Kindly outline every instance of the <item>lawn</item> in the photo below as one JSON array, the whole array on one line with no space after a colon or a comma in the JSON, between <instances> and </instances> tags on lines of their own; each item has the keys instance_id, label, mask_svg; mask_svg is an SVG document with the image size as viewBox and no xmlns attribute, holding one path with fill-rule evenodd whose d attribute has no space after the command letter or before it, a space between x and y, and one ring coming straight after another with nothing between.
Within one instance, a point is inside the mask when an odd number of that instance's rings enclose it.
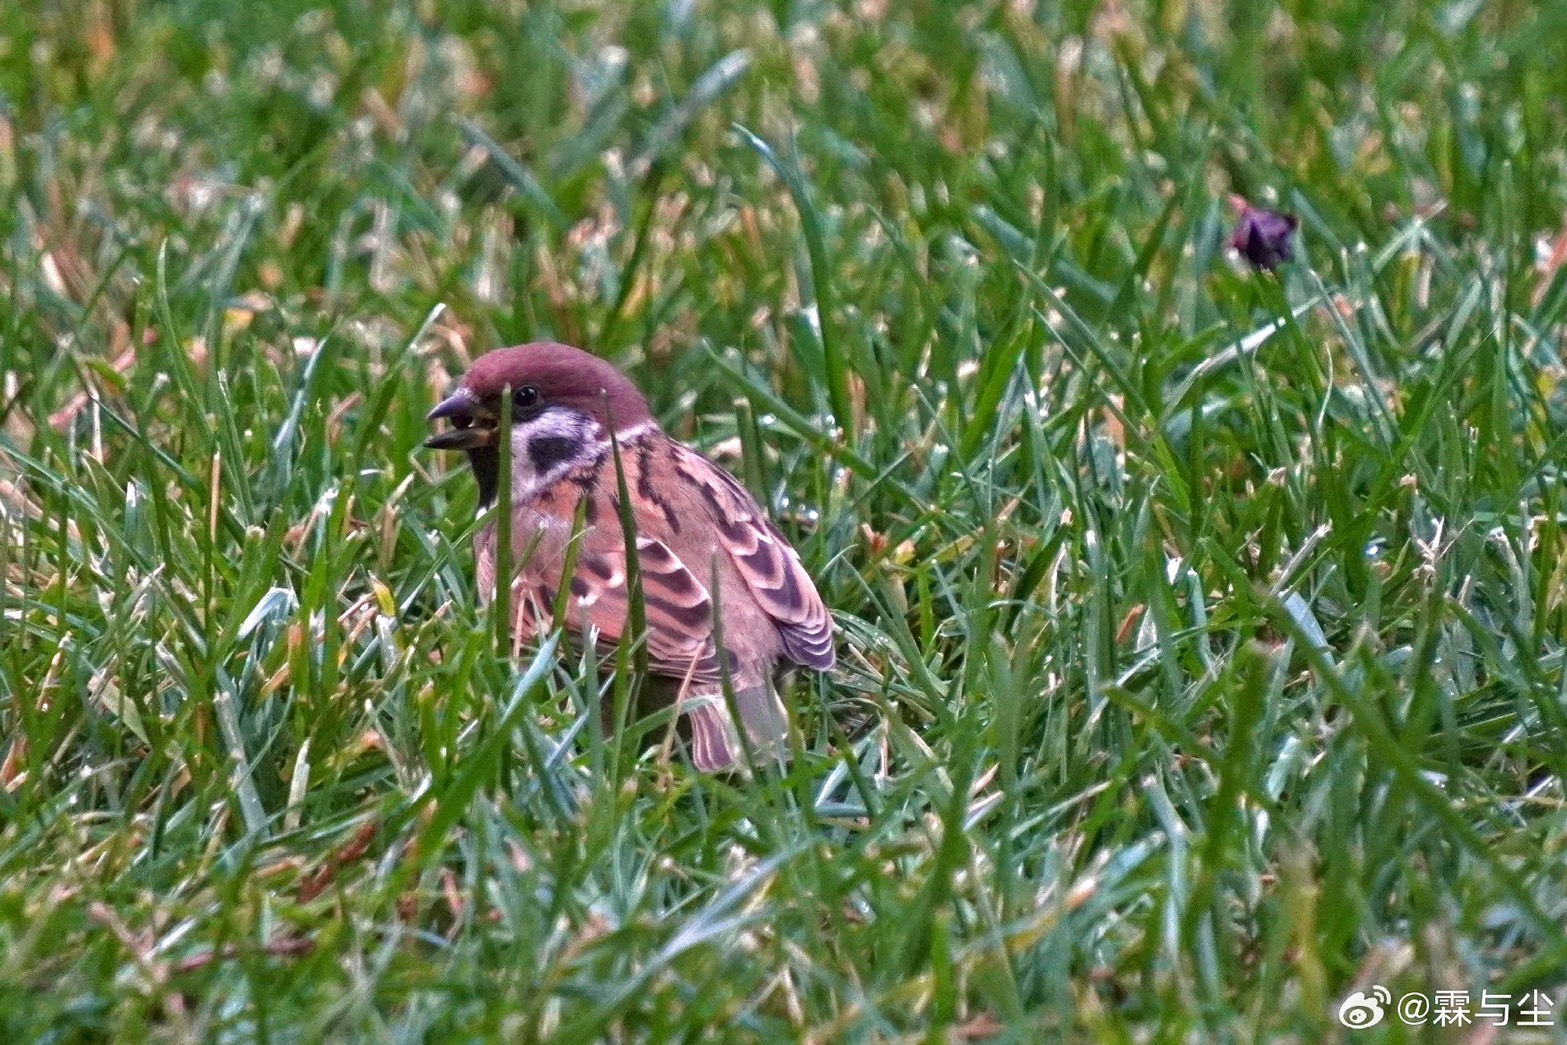
<instances>
[{"instance_id":1,"label":"lawn","mask_svg":"<svg viewBox=\"0 0 1567 1045\"><path fill-rule=\"evenodd\" d=\"M1435 1024L1344 1031L1335 1014L1352 994L1466 992L1472 1033L1485 995L1510 999L1508 1040L1560 1040L1567 1018L1567 720L1567 6L1517 0L1265 2L660 2L67 0L0 7L0 1041L361 1041L1419 1041ZM536 338L582 344L631 373L666 428L734 470L800 550L838 624L838 669L795 683L796 754L786 768L715 778L599 726L599 696L638 685L562 645L509 656L474 596L475 485L461 463L422 449L426 414L477 353ZM1293 262L1259 273L1228 249L1235 195L1301 218ZM1554 1025L1523 1031L1526 1001Z\"/></svg>"}]
</instances>

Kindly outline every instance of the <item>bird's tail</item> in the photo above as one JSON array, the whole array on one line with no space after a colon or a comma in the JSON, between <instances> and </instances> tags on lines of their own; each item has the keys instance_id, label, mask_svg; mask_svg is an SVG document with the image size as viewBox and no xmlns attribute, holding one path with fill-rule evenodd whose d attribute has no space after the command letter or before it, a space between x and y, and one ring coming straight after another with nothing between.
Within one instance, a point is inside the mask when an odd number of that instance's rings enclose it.
<instances>
[{"instance_id":1,"label":"bird's tail","mask_svg":"<svg viewBox=\"0 0 1567 1045\"><path fill-rule=\"evenodd\" d=\"M724 694L718 687L702 687L691 692L682 701L683 714L688 725L692 761L697 769L706 772L719 772L746 768L746 755ZM774 688L765 682L734 691L734 701L754 760L757 764L784 759L789 754L787 714Z\"/></svg>"}]
</instances>

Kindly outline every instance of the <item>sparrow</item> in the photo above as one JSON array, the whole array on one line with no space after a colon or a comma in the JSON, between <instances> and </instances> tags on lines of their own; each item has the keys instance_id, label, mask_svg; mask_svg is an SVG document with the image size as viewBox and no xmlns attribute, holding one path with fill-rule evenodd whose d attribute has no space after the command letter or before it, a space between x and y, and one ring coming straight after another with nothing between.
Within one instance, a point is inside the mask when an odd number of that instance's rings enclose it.
<instances>
[{"instance_id":1,"label":"sparrow","mask_svg":"<svg viewBox=\"0 0 1567 1045\"><path fill-rule=\"evenodd\" d=\"M424 441L427 448L466 451L484 508L497 498L502 458L498 429L504 395L511 396L510 472L514 635L538 639L552 630L558 593L567 589L564 627L577 641L618 641L627 628L631 597L616 454L628 493L644 605L648 670L672 689L688 735L692 763L703 772L735 769L743 760L743 749L722 688L726 672L753 755L776 759L785 753L789 721L775 689L777 671L795 666L826 672L834 666L833 622L799 556L745 488L722 467L662 431L637 387L610 363L577 348L544 341L493 351L477 359L451 395L429 412L428 421L450 424ZM475 538L479 598L489 603L497 589L497 524L492 520ZM572 575L564 575L574 535L578 542Z\"/></svg>"}]
</instances>

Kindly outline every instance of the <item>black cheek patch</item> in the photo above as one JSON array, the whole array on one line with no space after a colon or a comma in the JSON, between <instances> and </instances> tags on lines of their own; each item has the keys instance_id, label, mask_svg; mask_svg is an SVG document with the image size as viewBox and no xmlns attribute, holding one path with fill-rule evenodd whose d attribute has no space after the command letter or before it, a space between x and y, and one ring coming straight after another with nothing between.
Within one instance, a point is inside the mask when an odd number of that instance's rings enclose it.
<instances>
[{"instance_id":1,"label":"black cheek patch","mask_svg":"<svg viewBox=\"0 0 1567 1045\"><path fill-rule=\"evenodd\" d=\"M580 454L584 445L582 439L572 436L540 436L528 440L526 451L536 475L545 475L558 465L576 459Z\"/></svg>"}]
</instances>

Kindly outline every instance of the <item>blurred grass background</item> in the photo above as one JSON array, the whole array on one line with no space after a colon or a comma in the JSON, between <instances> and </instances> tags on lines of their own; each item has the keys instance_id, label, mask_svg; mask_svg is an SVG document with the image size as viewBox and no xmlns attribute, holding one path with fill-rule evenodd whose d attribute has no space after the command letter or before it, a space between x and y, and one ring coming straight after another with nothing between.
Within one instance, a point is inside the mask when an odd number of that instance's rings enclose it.
<instances>
[{"instance_id":1,"label":"blurred grass background","mask_svg":"<svg viewBox=\"0 0 1567 1045\"><path fill-rule=\"evenodd\" d=\"M65 0L0 6L0 1019L4 1040L1015 1041L1326 1040L1342 997L1369 987L1563 996L1567 953L1563 319L1567 303L1567 7L1516 0L1413 2L576 3ZM418 447L425 412L476 353L545 337L585 345L629 370L665 424L739 473L801 549L840 625L840 669L795 690L802 748L791 769L749 782L705 778L596 731L594 671L573 657L499 658L472 598L473 483ZM1232 193L1302 215L1298 260L1275 277L1249 274L1225 251ZM1418 1035L1390 1020L1365 1041Z\"/></svg>"}]
</instances>

